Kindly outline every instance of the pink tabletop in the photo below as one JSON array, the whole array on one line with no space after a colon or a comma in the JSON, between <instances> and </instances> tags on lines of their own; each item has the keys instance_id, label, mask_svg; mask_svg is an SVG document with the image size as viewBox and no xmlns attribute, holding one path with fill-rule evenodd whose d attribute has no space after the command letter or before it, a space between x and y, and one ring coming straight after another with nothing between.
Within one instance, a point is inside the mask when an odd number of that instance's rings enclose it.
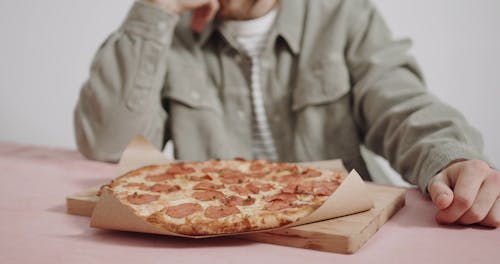
<instances>
[{"instance_id":1,"label":"pink tabletop","mask_svg":"<svg viewBox=\"0 0 500 264\"><path fill-rule=\"evenodd\" d=\"M438 226L433 219L435 208L415 189L409 189L407 197L407 205L387 223L354 255L344 255L261 243L230 238L216 238L196 240L153 235L93 229L89 227L89 218L65 214L65 197L81 190L108 182L114 175L115 165L86 160L75 151L0 143L0 263L135 263L249 263L253 264L276 263L363 263L367 262L386 263L500 263L500 229L455 226L449 227Z\"/></svg>"}]
</instances>

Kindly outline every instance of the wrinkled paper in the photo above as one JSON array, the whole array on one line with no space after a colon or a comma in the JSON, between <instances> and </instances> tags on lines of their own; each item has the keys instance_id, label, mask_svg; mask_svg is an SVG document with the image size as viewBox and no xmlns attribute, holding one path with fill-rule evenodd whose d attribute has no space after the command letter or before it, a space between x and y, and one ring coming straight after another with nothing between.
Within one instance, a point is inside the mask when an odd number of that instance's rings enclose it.
<instances>
[{"instance_id":1,"label":"wrinkled paper","mask_svg":"<svg viewBox=\"0 0 500 264\"><path fill-rule=\"evenodd\" d=\"M366 186L357 172L352 170L332 195L317 209L310 214L293 223L279 228L285 228L324 220L366 211L373 207L373 201L369 194ZM136 215L131 208L121 202L114 196L109 188L104 187L100 198L93 211L91 222L92 227L107 229L138 232L169 235L176 236L198 238L228 235L236 235L243 233L238 233L203 236L191 236L170 232L158 226L151 224L141 217ZM157 149L142 136L137 136L126 148L120 160L118 167L117 176L122 175L130 171L149 165L156 165L165 164L172 161L167 160L164 156L162 152ZM329 161L324 161L300 163L297 165L328 169L346 171L341 160L331 160ZM257 230L244 233L257 232L267 232L274 229Z\"/></svg>"}]
</instances>

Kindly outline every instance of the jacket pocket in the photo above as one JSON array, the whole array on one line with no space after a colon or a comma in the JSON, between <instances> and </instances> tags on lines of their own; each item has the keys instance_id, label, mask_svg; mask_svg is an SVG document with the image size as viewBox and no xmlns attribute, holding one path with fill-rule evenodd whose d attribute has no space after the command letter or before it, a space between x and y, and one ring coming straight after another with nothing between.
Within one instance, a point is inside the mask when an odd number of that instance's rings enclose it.
<instances>
[{"instance_id":1,"label":"jacket pocket","mask_svg":"<svg viewBox=\"0 0 500 264\"><path fill-rule=\"evenodd\" d=\"M348 72L342 57L337 56L328 58L310 65L309 68L302 69L297 81L297 85L293 93L292 100L292 110L296 112L301 110L309 105L320 105L335 101L348 93L350 89L350 81Z\"/></svg>"},{"instance_id":2,"label":"jacket pocket","mask_svg":"<svg viewBox=\"0 0 500 264\"><path fill-rule=\"evenodd\" d=\"M183 65L179 65L174 68L169 69L168 78L168 83L163 92L163 96L167 98L172 102L175 102L187 107L195 109L206 110L212 111L218 114L222 113L221 103L218 95L218 91L215 87L201 71L197 70L193 70L193 67Z\"/></svg>"},{"instance_id":3,"label":"jacket pocket","mask_svg":"<svg viewBox=\"0 0 500 264\"><path fill-rule=\"evenodd\" d=\"M314 160L330 158L342 158L356 155L359 150L359 139L356 126L352 117L352 109L349 74L343 61L339 55L333 59L328 58L318 63L313 64L308 68L301 71L292 98L292 109L294 113L294 129L298 159L309 160Z\"/></svg>"}]
</instances>

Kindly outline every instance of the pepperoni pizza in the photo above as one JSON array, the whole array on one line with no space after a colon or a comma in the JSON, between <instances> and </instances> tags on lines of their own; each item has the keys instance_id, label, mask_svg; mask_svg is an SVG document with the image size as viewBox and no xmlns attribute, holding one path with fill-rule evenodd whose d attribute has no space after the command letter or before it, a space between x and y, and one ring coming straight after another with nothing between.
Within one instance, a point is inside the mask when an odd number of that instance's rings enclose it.
<instances>
[{"instance_id":1,"label":"pepperoni pizza","mask_svg":"<svg viewBox=\"0 0 500 264\"><path fill-rule=\"evenodd\" d=\"M193 236L236 233L280 227L296 221L317 209L336 189L346 176L346 172L325 170L304 167L288 163L274 163L262 160L249 161L241 159L232 160L213 160L202 162L183 162L161 165L147 166L130 172L114 180L108 186L116 198L132 209L134 213L148 222L171 232Z\"/></svg>"}]
</instances>

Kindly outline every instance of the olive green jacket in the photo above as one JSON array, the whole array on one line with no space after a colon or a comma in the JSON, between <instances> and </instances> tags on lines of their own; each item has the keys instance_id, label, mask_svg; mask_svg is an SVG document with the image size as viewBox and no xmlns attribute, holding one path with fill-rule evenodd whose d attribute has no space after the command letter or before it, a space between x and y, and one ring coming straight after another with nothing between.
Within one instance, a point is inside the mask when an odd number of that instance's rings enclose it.
<instances>
[{"instance_id":1,"label":"olive green jacket","mask_svg":"<svg viewBox=\"0 0 500 264\"><path fill-rule=\"evenodd\" d=\"M408 40L395 41L377 10L368 0L286 0L281 2L276 22L262 59L261 72L266 112L280 161L305 161L342 158L348 168L356 168L364 178L370 178L359 149L361 145L386 158L395 169L408 181L418 185L424 190L429 178L455 159L482 159L482 138L464 119L462 115L439 100L427 91L420 71L415 61L407 52L411 44ZM109 37L99 49L92 64L89 79L83 86L75 112L75 130L78 147L85 156L96 160L116 161L127 144L135 135L142 134L160 149L168 139L173 140L176 158L184 160L202 160L214 158L252 157L252 113L250 91L250 62L233 38L217 28L217 21L213 22L199 35L190 29L190 15L180 16L162 10L148 3L139 1L135 3L121 27Z\"/></svg>"}]
</instances>

